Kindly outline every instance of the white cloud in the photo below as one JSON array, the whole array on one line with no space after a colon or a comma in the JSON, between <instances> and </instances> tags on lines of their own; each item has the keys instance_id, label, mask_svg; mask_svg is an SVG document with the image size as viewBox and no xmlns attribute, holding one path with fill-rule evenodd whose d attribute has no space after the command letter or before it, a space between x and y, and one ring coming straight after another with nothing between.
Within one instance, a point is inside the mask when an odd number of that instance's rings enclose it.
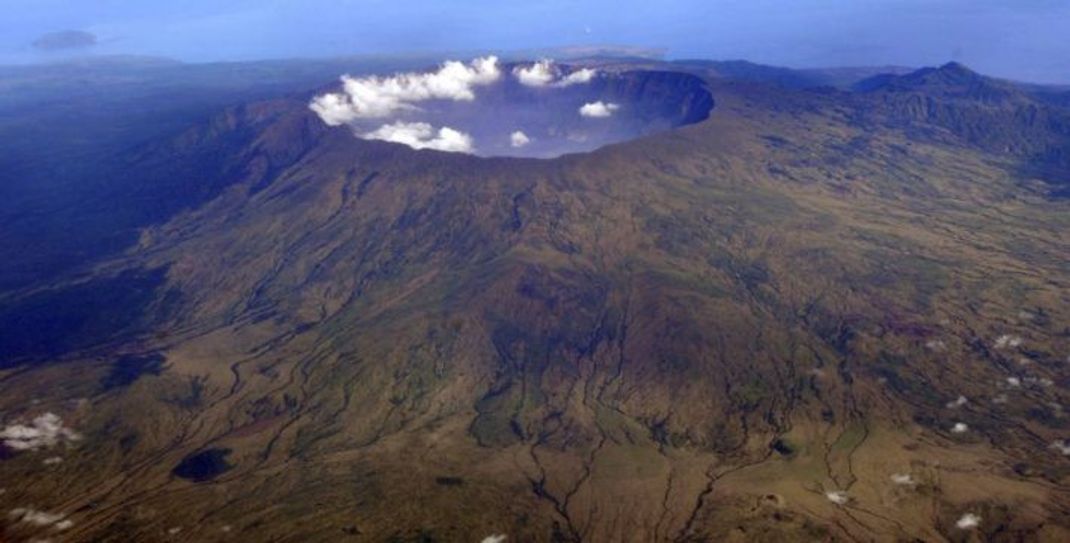
<instances>
[{"instance_id":1,"label":"white cloud","mask_svg":"<svg viewBox=\"0 0 1070 543\"><path fill-rule=\"evenodd\" d=\"M956 522L956 526L960 529L971 529L976 527L981 523L981 519L978 515L971 513L966 513Z\"/></svg>"},{"instance_id":2,"label":"white cloud","mask_svg":"<svg viewBox=\"0 0 1070 543\"><path fill-rule=\"evenodd\" d=\"M941 351L946 349L946 345L944 341L940 340L931 340L925 343L926 348L936 351Z\"/></svg>"},{"instance_id":3,"label":"white cloud","mask_svg":"<svg viewBox=\"0 0 1070 543\"><path fill-rule=\"evenodd\" d=\"M968 431L968 425L962 422L956 422L952 427L950 431L956 434L960 434L964 433Z\"/></svg>"},{"instance_id":4,"label":"white cloud","mask_svg":"<svg viewBox=\"0 0 1070 543\"><path fill-rule=\"evenodd\" d=\"M503 543L507 539L506 535L502 534L497 534L488 536L483 539L481 543Z\"/></svg>"},{"instance_id":5,"label":"white cloud","mask_svg":"<svg viewBox=\"0 0 1070 543\"><path fill-rule=\"evenodd\" d=\"M607 103L600 101L596 101L598 102L586 103L578 110L582 117L597 118L603 118L610 117L615 111L619 109L619 105L614 103Z\"/></svg>"},{"instance_id":6,"label":"white cloud","mask_svg":"<svg viewBox=\"0 0 1070 543\"><path fill-rule=\"evenodd\" d=\"M1061 454L1065 456L1070 456L1070 441L1064 440L1059 439L1054 441L1050 444L1050 448L1055 450Z\"/></svg>"},{"instance_id":7,"label":"white cloud","mask_svg":"<svg viewBox=\"0 0 1070 543\"><path fill-rule=\"evenodd\" d=\"M558 86L563 86L561 87L570 86L576 84L581 84L590 82L596 74L595 70L587 68L581 69L571 73L559 81Z\"/></svg>"},{"instance_id":8,"label":"white cloud","mask_svg":"<svg viewBox=\"0 0 1070 543\"><path fill-rule=\"evenodd\" d=\"M436 132L430 124L421 122L408 123L400 121L390 124L386 124L373 131L360 136L365 139L378 140L404 144L415 149L431 149L449 152L471 152L473 148L472 138L467 134L448 127L442 127Z\"/></svg>"},{"instance_id":9,"label":"white cloud","mask_svg":"<svg viewBox=\"0 0 1070 543\"><path fill-rule=\"evenodd\" d=\"M510 143L511 147L515 148L519 148L525 146L531 142L530 138L523 132L518 130L513 132L510 136Z\"/></svg>"},{"instance_id":10,"label":"white cloud","mask_svg":"<svg viewBox=\"0 0 1070 543\"><path fill-rule=\"evenodd\" d=\"M52 447L62 442L77 441L81 437L71 429L63 426L60 417L49 412L36 417L29 426L21 424L12 424L0 431L0 438L8 448L16 450L34 450Z\"/></svg>"},{"instance_id":11,"label":"white cloud","mask_svg":"<svg viewBox=\"0 0 1070 543\"><path fill-rule=\"evenodd\" d=\"M1039 377L1027 376L1021 380L1021 384L1022 383L1029 386L1049 387L1053 385L1054 381L1049 378L1043 377Z\"/></svg>"},{"instance_id":12,"label":"white cloud","mask_svg":"<svg viewBox=\"0 0 1070 543\"><path fill-rule=\"evenodd\" d=\"M1015 348L1021 345L1023 341L1020 336L1004 334L998 337L994 344L995 349L1000 349L1008 347Z\"/></svg>"},{"instance_id":13,"label":"white cloud","mask_svg":"<svg viewBox=\"0 0 1070 543\"><path fill-rule=\"evenodd\" d=\"M424 73L403 73L385 77L374 76L360 77L342 76L343 91L339 93L329 93L315 97L308 106L328 125L336 126L364 118L386 118L402 110L414 109L413 103L434 99L461 101L470 101L475 98L474 87L491 84L500 78L501 72L497 57L491 56L477 59L467 64L456 61L446 61L436 72Z\"/></svg>"},{"instance_id":14,"label":"white cloud","mask_svg":"<svg viewBox=\"0 0 1070 543\"><path fill-rule=\"evenodd\" d=\"M843 491L830 491L826 493L826 498L833 503L837 505L844 505L848 503L849 499L847 493Z\"/></svg>"},{"instance_id":15,"label":"white cloud","mask_svg":"<svg viewBox=\"0 0 1070 543\"><path fill-rule=\"evenodd\" d=\"M1056 440L1051 444L1051 448L1055 449L1065 456L1070 456L1070 442L1063 440Z\"/></svg>"},{"instance_id":16,"label":"white cloud","mask_svg":"<svg viewBox=\"0 0 1070 543\"><path fill-rule=\"evenodd\" d=\"M912 486L916 484L915 480L914 480L910 474L893 474L891 477L892 482L897 485Z\"/></svg>"},{"instance_id":17,"label":"white cloud","mask_svg":"<svg viewBox=\"0 0 1070 543\"><path fill-rule=\"evenodd\" d=\"M20 507L13 509L9 512L9 517L18 522L23 522L37 526L52 526L58 530L64 530L73 526L73 522L65 519L65 514L54 513L50 513L29 508Z\"/></svg>"},{"instance_id":18,"label":"white cloud","mask_svg":"<svg viewBox=\"0 0 1070 543\"><path fill-rule=\"evenodd\" d=\"M514 68L513 73L521 84L536 87L547 86L556 79L555 68L551 60L541 60L528 67L518 66Z\"/></svg>"},{"instance_id":19,"label":"white cloud","mask_svg":"<svg viewBox=\"0 0 1070 543\"><path fill-rule=\"evenodd\" d=\"M597 73L595 70L586 67L564 75L561 69L552 60L544 59L536 62L529 66L518 66L514 68L513 74L522 85L533 87L567 87L573 85L587 83L591 81Z\"/></svg>"}]
</instances>

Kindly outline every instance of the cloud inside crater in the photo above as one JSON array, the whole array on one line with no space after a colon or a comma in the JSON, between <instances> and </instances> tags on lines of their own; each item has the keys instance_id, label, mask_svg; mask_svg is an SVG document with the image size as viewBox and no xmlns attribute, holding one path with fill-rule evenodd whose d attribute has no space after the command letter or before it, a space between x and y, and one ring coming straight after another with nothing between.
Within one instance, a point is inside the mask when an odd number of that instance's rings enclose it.
<instances>
[{"instance_id":1,"label":"cloud inside crater","mask_svg":"<svg viewBox=\"0 0 1070 543\"><path fill-rule=\"evenodd\" d=\"M574 69L557 65L550 59L503 67L493 55L466 62L447 61L428 72L408 72L385 76L342 76L339 89L317 95L307 105L328 126L347 126L358 138L404 144L412 148L465 153L490 153L507 149L510 155L532 156L572 149L587 142L586 132L594 131L595 140L611 139L624 129L614 123L586 126L581 139L574 138L572 129L564 131L561 138L548 137L532 138L527 134L542 133L561 111L576 112L577 104L585 104L578 110L582 117L611 117L620 107L617 103L598 100L596 93L606 92L600 86L580 86L591 81L600 73L590 68ZM513 91L522 86L540 88L537 99L517 99ZM506 129L512 123L512 133Z\"/></svg>"},{"instance_id":2,"label":"cloud inside crater","mask_svg":"<svg viewBox=\"0 0 1070 543\"><path fill-rule=\"evenodd\" d=\"M466 133L447 127L441 127L436 132L430 123L416 122L409 123L402 121L398 121L391 124L386 124L373 131L360 135L364 139L385 141L404 144L415 149L430 149L449 152L471 152L473 148L472 138Z\"/></svg>"},{"instance_id":3,"label":"cloud inside crater","mask_svg":"<svg viewBox=\"0 0 1070 543\"><path fill-rule=\"evenodd\" d=\"M456 61L448 61L442 64L437 71L426 73L402 73L386 77L372 76L355 78L347 75L342 77L343 92L329 93L315 97L309 105L327 125L336 126L364 118L386 118L404 110L416 109L414 103L435 99L462 101L471 101L475 99L474 87L492 84L502 76L497 57L489 56L474 60L467 64Z\"/></svg>"},{"instance_id":4,"label":"cloud inside crater","mask_svg":"<svg viewBox=\"0 0 1070 543\"><path fill-rule=\"evenodd\" d=\"M607 118L611 116L618 110L620 106L614 103L609 103L598 101L597 102L587 103L582 106L579 110L580 116L591 118Z\"/></svg>"},{"instance_id":5,"label":"cloud inside crater","mask_svg":"<svg viewBox=\"0 0 1070 543\"><path fill-rule=\"evenodd\" d=\"M532 141L523 131L518 130L510 133L510 146L514 148L519 148L528 144Z\"/></svg>"},{"instance_id":6,"label":"cloud inside crater","mask_svg":"<svg viewBox=\"0 0 1070 543\"><path fill-rule=\"evenodd\" d=\"M519 66L513 69L513 74L521 84L531 87L563 87L590 82L596 74L595 70L588 68L580 69L567 74L550 59L542 59L529 66Z\"/></svg>"},{"instance_id":7,"label":"cloud inside crater","mask_svg":"<svg viewBox=\"0 0 1070 543\"><path fill-rule=\"evenodd\" d=\"M528 86L539 87L548 85L556 78L549 61L541 60L528 67L517 67L512 71L520 83Z\"/></svg>"}]
</instances>

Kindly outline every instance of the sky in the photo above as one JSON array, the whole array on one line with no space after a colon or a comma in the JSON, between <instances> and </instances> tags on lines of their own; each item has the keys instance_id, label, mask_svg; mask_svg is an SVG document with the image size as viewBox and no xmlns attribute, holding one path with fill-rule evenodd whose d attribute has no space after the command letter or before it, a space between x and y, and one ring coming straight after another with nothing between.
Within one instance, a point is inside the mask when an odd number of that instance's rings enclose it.
<instances>
[{"instance_id":1,"label":"sky","mask_svg":"<svg viewBox=\"0 0 1070 543\"><path fill-rule=\"evenodd\" d=\"M1070 0L522 0L0 0L0 64L52 61L74 55L136 54L168 57L189 62L427 52L502 53L573 46L629 46L664 50L668 58L741 59L789 67L888 65L911 66L938 65L954 59L989 75L1036 82L1070 83ZM35 46L46 34L73 30L92 33L97 43L68 48Z\"/></svg>"}]
</instances>

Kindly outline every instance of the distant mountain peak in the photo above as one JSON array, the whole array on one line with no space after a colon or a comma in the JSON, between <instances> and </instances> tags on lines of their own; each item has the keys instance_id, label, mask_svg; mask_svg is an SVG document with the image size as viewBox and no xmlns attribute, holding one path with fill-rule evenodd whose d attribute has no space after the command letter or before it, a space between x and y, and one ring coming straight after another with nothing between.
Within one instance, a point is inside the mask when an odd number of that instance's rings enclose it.
<instances>
[{"instance_id":1,"label":"distant mountain peak","mask_svg":"<svg viewBox=\"0 0 1070 543\"><path fill-rule=\"evenodd\" d=\"M927 67L903 75L883 74L858 82L853 88L860 92L919 92L946 98L976 100L992 104L1024 99L1023 93L1012 84L985 76L956 61L952 61L937 67Z\"/></svg>"},{"instance_id":2,"label":"distant mountain peak","mask_svg":"<svg viewBox=\"0 0 1070 543\"><path fill-rule=\"evenodd\" d=\"M913 73L925 79L930 83L938 82L944 84L950 84L954 85L983 83L992 80L972 70L963 64L955 61L951 61L935 69L922 69Z\"/></svg>"},{"instance_id":3,"label":"distant mountain peak","mask_svg":"<svg viewBox=\"0 0 1070 543\"><path fill-rule=\"evenodd\" d=\"M950 62L941 66L924 68L897 77L892 80L898 86L911 88L924 87L933 87L956 86L985 84L990 79L957 62Z\"/></svg>"},{"instance_id":4,"label":"distant mountain peak","mask_svg":"<svg viewBox=\"0 0 1070 543\"><path fill-rule=\"evenodd\" d=\"M950 74L955 74L977 76L978 74L962 63L955 61L951 61L944 64L938 68L939 72Z\"/></svg>"}]
</instances>

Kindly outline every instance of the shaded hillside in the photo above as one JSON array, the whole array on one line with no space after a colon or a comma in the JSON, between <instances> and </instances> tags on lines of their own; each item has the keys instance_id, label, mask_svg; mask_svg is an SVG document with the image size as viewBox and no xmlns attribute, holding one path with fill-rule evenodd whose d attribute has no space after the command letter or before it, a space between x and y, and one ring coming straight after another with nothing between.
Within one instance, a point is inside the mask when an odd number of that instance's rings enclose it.
<instances>
[{"instance_id":1,"label":"shaded hillside","mask_svg":"<svg viewBox=\"0 0 1070 543\"><path fill-rule=\"evenodd\" d=\"M65 274L89 260L115 254L136 241L139 228L169 218L174 212L201 204L214 193L204 187L227 181L188 178L203 160L189 160L196 142L176 142L174 151L186 157L175 161L183 170L168 178L171 164L130 166L132 158L190 128L190 124L204 124L223 108L292 93L304 94L347 70L376 72L423 66L434 62L427 59L354 58L313 61L275 61L189 65L164 60L133 57L104 57L99 59L32 66L0 66L0 233L0 253L20 256L0 260L0 292ZM206 163L202 171L213 171Z\"/></svg>"},{"instance_id":2,"label":"shaded hillside","mask_svg":"<svg viewBox=\"0 0 1070 543\"><path fill-rule=\"evenodd\" d=\"M151 300L129 304L135 322L105 344L78 343L49 354L55 363L13 364L0 374L0 412L6 425L52 411L82 439L35 451L4 449L0 505L63 513L73 524L62 534L74 540L165 540L179 533L198 540L470 541L501 533L516 541L783 541L922 540L1061 541L1070 536L1070 461L1064 453L1070 283L1067 200L1047 199L1016 173L1025 154L990 150L992 141L967 129L975 114L997 119L1020 98L949 90L883 89L863 96L709 80L716 107L708 120L676 130L556 160L481 158L358 140L347 129L322 126L303 100L280 100L232 109L162 147L180 151L171 167L204 184L200 203L141 231L136 247L81 270L96 282L148 270L167 270ZM6 518L3 537L28 540L48 529ZM6 303L31 304L38 294L29 289L9 293ZM975 531L955 527L965 513L983 519ZM130 168L155 167L151 153L133 158ZM76 279L49 287L80 292Z\"/></svg>"}]
</instances>

